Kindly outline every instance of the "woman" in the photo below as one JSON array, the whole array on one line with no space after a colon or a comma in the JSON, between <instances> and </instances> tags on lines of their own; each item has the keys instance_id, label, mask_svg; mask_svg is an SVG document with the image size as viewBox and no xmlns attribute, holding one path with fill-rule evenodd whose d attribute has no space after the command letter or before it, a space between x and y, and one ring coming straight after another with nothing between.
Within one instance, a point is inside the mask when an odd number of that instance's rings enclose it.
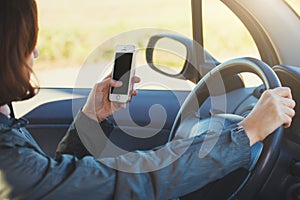
<instances>
[{"instance_id":1,"label":"woman","mask_svg":"<svg viewBox=\"0 0 300 200\"><path fill-rule=\"evenodd\" d=\"M265 92L252 112L242 121L238 124L244 128L236 134L232 131L237 125L232 126L231 129L224 130L221 136L223 138L204 158L199 158L199 150L203 141L203 137L195 137L191 144L189 139L182 139L170 142L160 155L155 155L155 151L141 152L137 153L140 157L136 167L153 162L153 157L158 162L173 154L177 149L189 144L189 146L183 154L171 164L163 168L153 171L141 173L130 173L109 167L102 163L109 163L113 166L120 165L130 165L131 158L127 155L97 160L91 156L86 156L80 159L60 152L55 160L46 156L24 127L24 121L15 119L10 117L10 110L8 105L13 101L20 101L33 97L37 92L37 87L29 80L32 73L33 59L39 55L35 48L38 34L37 15L37 8L34 0L2 0L0 8L0 105L0 199L113 199L168 199L184 195L200 188L210 182L218 179L234 170L242 167L247 168L250 162L250 146L263 139L281 125L290 126L294 112L295 103L288 88L279 88ZM75 120L75 124L97 124L121 108L125 108L124 104L109 103L108 96L109 87L118 87L122 84L109 78L95 85L84 107ZM135 78L135 82L139 82L139 78ZM215 152L221 152L223 157Z\"/></svg>"}]
</instances>

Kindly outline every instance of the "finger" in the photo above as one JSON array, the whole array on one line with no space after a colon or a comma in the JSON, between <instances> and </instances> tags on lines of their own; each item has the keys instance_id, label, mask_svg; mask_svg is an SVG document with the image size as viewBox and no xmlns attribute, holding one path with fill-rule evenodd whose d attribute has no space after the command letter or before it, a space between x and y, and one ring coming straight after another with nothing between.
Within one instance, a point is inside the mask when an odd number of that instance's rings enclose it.
<instances>
[{"instance_id":1,"label":"finger","mask_svg":"<svg viewBox=\"0 0 300 200\"><path fill-rule=\"evenodd\" d=\"M294 108L296 106L296 102L292 99L285 98L281 98L283 99L281 100L283 104L284 105L289 107L290 108Z\"/></svg>"},{"instance_id":2,"label":"finger","mask_svg":"<svg viewBox=\"0 0 300 200\"><path fill-rule=\"evenodd\" d=\"M135 89L132 93L133 96L137 96L138 95L138 91L136 90Z\"/></svg>"},{"instance_id":3,"label":"finger","mask_svg":"<svg viewBox=\"0 0 300 200\"><path fill-rule=\"evenodd\" d=\"M292 96L291 89L287 87L279 87L272 90L275 94L276 94L280 96L285 97L291 99L292 99Z\"/></svg>"},{"instance_id":4,"label":"finger","mask_svg":"<svg viewBox=\"0 0 300 200\"><path fill-rule=\"evenodd\" d=\"M285 128L289 128L291 125L291 123L286 123L288 124L283 124L284 129Z\"/></svg>"},{"instance_id":5,"label":"finger","mask_svg":"<svg viewBox=\"0 0 300 200\"><path fill-rule=\"evenodd\" d=\"M284 121L283 125L285 128L289 128L290 127L292 122L292 118L287 115L284 115L283 117Z\"/></svg>"},{"instance_id":6,"label":"finger","mask_svg":"<svg viewBox=\"0 0 300 200\"><path fill-rule=\"evenodd\" d=\"M118 87L122 86L122 82L120 81L116 81L110 78L109 78L105 80L96 84L95 87L94 86L96 92L108 92L110 87Z\"/></svg>"},{"instance_id":7,"label":"finger","mask_svg":"<svg viewBox=\"0 0 300 200\"><path fill-rule=\"evenodd\" d=\"M96 83L96 85L94 87L96 92L104 92L109 89L110 81L112 80L108 79L103 80L102 82Z\"/></svg>"},{"instance_id":8,"label":"finger","mask_svg":"<svg viewBox=\"0 0 300 200\"><path fill-rule=\"evenodd\" d=\"M284 111L284 113L288 116L292 118L295 116L295 112L294 109L287 107L286 107Z\"/></svg>"},{"instance_id":9,"label":"finger","mask_svg":"<svg viewBox=\"0 0 300 200\"><path fill-rule=\"evenodd\" d=\"M118 81L111 79L110 79L109 84L111 87L120 87L124 84L120 81Z\"/></svg>"},{"instance_id":10,"label":"finger","mask_svg":"<svg viewBox=\"0 0 300 200\"><path fill-rule=\"evenodd\" d=\"M140 77L136 76L133 77L133 82L135 83L139 83L141 81Z\"/></svg>"}]
</instances>

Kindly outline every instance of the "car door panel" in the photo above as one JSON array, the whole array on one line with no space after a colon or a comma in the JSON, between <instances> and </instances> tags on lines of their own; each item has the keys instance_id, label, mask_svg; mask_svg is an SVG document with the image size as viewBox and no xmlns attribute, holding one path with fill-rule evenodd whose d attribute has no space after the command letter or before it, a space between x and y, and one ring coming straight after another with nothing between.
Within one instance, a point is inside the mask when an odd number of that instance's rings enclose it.
<instances>
[{"instance_id":1,"label":"car door panel","mask_svg":"<svg viewBox=\"0 0 300 200\"><path fill-rule=\"evenodd\" d=\"M138 96L134 97L129 105L125 110L121 110L117 113L109 118L116 126L115 130L111 136L111 140L119 146L127 150L148 149L158 146L166 142L175 117L182 103L189 92L181 91L174 92L169 91L140 90ZM72 94L78 97L73 99L72 98L44 103L33 109L23 116L31 123L27 127L47 155L54 156L55 154L55 149L58 143L65 134L74 117L84 104L90 89L44 89L46 90L41 89L40 93L47 96L47 92L54 90L68 94ZM129 135L126 133L132 133Z\"/></svg>"},{"instance_id":2,"label":"car door panel","mask_svg":"<svg viewBox=\"0 0 300 200\"><path fill-rule=\"evenodd\" d=\"M127 105L126 109L121 110L109 118L116 127L110 135L110 140L119 147L127 151L144 150L159 146L166 143L175 118L179 109L189 92L185 91L181 91L139 90L138 96L132 98L132 101ZM31 122L27 127L44 151L50 156L54 156L56 147L59 142L65 134L69 126L72 122L76 114L83 106L89 93L89 89L77 89L73 91L72 89L54 89L61 92L63 91L68 94L72 94L77 97L73 99L72 98L54 101L42 104L28 112L24 117ZM241 114L248 110L248 105L253 105L258 101L253 95L255 88L246 88L237 90L230 92L226 95L227 109L227 113L232 113ZM208 117L210 110L210 101L208 98L200 109L201 117ZM48 93L42 90L41 93ZM233 107L232 102L236 102ZM245 105L241 102L247 102Z\"/></svg>"}]
</instances>

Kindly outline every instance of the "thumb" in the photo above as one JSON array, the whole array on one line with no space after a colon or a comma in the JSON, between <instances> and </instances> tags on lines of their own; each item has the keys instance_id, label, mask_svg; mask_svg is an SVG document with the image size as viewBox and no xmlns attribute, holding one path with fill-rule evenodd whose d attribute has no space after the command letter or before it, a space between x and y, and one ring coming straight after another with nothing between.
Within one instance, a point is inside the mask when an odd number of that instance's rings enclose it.
<instances>
[{"instance_id":1,"label":"thumb","mask_svg":"<svg viewBox=\"0 0 300 200\"><path fill-rule=\"evenodd\" d=\"M114 87L120 87L124 84L120 81L117 81L112 79L110 79L109 84L109 86Z\"/></svg>"}]
</instances>

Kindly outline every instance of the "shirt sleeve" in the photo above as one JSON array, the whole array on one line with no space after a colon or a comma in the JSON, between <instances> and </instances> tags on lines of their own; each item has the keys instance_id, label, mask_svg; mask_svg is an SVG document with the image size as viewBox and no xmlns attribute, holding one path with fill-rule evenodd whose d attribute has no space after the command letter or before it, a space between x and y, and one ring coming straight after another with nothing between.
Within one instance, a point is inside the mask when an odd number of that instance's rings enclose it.
<instances>
[{"instance_id":1,"label":"shirt sleeve","mask_svg":"<svg viewBox=\"0 0 300 200\"><path fill-rule=\"evenodd\" d=\"M29 142L19 136L16 130L0 135L0 183L0 199L109 199L168 199L184 195L199 189L210 182L214 181L241 167L248 168L250 160L250 152L249 139L243 131L234 134L231 130L223 130L222 135L197 136L199 137L175 140L155 150L131 152L116 157L102 158L97 159L91 156L86 156L80 159L74 156L61 153L55 160L45 155ZM214 141L213 148L206 148L205 143Z\"/></svg>"},{"instance_id":2,"label":"shirt sleeve","mask_svg":"<svg viewBox=\"0 0 300 200\"><path fill-rule=\"evenodd\" d=\"M56 150L56 156L60 156L62 154L69 154L74 155L78 158L81 158L85 156L91 155L91 154L86 148L82 142L84 138L80 138L77 131L78 128L82 132L86 132L85 136L86 135L88 135L90 131L100 130L99 129L100 127L102 131L100 134L104 134L103 136L105 135L106 138L101 138L97 138L97 147L101 150L104 148L106 139L107 139L114 128L114 124L108 119L106 119L103 121L99 123L94 121L90 119L85 115L84 116L83 112L79 112L76 117L74 121L69 128L66 134L60 142ZM75 124L79 124L77 129L76 129ZM92 141L88 141L86 142L92 143Z\"/></svg>"}]
</instances>

